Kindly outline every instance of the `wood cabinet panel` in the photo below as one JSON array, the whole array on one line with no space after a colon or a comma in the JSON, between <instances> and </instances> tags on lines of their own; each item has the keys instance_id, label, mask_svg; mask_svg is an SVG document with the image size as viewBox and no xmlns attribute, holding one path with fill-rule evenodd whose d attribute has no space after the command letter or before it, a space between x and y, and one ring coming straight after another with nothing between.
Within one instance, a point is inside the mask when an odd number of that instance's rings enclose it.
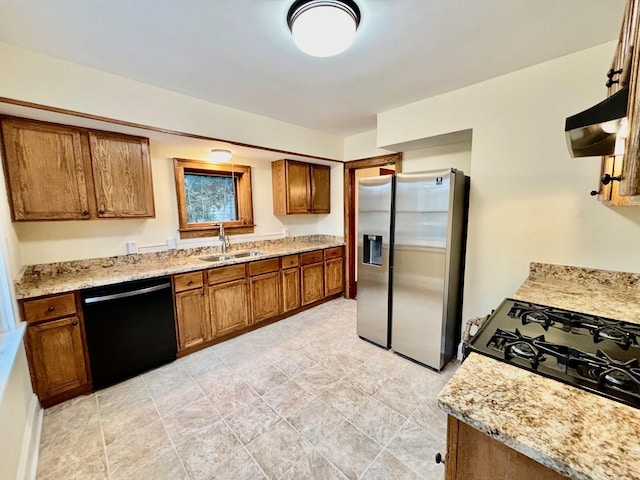
<instances>
[{"instance_id":1,"label":"wood cabinet panel","mask_svg":"<svg viewBox=\"0 0 640 480\"><path fill-rule=\"evenodd\" d=\"M299 266L299 257L296 253L296 255L290 255L282 257L281 260L282 267L283 269L288 268L295 267Z\"/></svg>"},{"instance_id":2,"label":"wood cabinet panel","mask_svg":"<svg viewBox=\"0 0 640 480\"><path fill-rule=\"evenodd\" d=\"M226 267L221 267L208 270L208 281L209 285L212 285L245 278L245 264L239 264Z\"/></svg>"},{"instance_id":3,"label":"wood cabinet panel","mask_svg":"<svg viewBox=\"0 0 640 480\"><path fill-rule=\"evenodd\" d=\"M210 339L211 337L209 321L207 313L207 307L204 295L204 288L198 288L178 293L175 296L176 316L178 339L178 346L180 350L198 345Z\"/></svg>"},{"instance_id":4,"label":"wood cabinet panel","mask_svg":"<svg viewBox=\"0 0 640 480\"><path fill-rule=\"evenodd\" d=\"M65 294L31 300L27 300L22 302L23 317L26 322L34 322L48 320L72 315L76 313L76 307L74 293Z\"/></svg>"},{"instance_id":5,"label":"wood cabinet panel","mask_svg":"<svg viewBox=\"0 0 640 480\"><path fill-rule=\"evenodd\" d=\"M546 480L565 480L569 477L560 474L466 424L454 418L449 415L447 429L447 448L445 476L445 480L512 480L518 478L522 478Z\"/></svg>"},{"instance_id":6,"label":"wood cabinet panel","mask_svg":"<svg viewBox=\"0 0 640 480\"><path fill-rule=\"evenodd\" d=\"M300 269L296 267L294 268L282 269L282 309L283 313L299 308L301 305L300 276Z\"/></svg>"},{"instance_id":7,"label":"wood cabinet panel","mask_svg":"<svg viewBox=\"0 0 640 480\"><path fill-rule=\"evenodd\" d=\"M324 272L323 263L317 263L315 264L305 265L301 267L301 293L302 305L306 305L322 299L324 296Z\"/></svg>"},{"instance_id":8,"label":"wood cabinet panel","mask_svg":"<svg viewBox=\"0 0 640 480\"><path fill-rule=\"evenodd\" d=\"M276 316L280 313L280 273L278 271L250 277L250 287L251 303L252 323L256 323L263 320Z\"/></svg>"},{"instance_id":9,"label":"wood cabinet panel","mask_svg":"<svg viewBox=\"0 0 640 480\"><path fill-rule=\"evenodd\" d=\"M208 288L208 297L210 317L213 337L222 336L245 327L249 325L248 298L247 283L246 279L243 279L225 283L213 285Z\"/></svg>"},{"instance_id":10,"label":"wood cabinet panel","mask_svg":"<svg viewBox=\"0 0 640 480\"><path fill-rule=\"evenodd\" d=\"M314 263L322 262L324 258L322 250L315 250L317 251L308 252L300 254L300 263L302 266L307 265Z\"/></svg>"},{"instance_id":11,"label":"wood cabinet panel","mask_svg":"<svg viewBox=\"0 0 640 480\"><path fill-rule=\"evenodd\" d=\"M81 136L81 131L75 128L16 119L2 119L2 126L4 150L3 158L13 220L89 219L89 204L87 192Z\"/></svg>"},{"instance_id":12,"label":"wood cabinet panel","mask_svg":"<svg viewBox=\"0 0 640 480\"><path fill-rule=\"evenodd\" d=\"M317 214L330 212L330 167L322 165L311 164L303 162L284 159L272 162L272 182L274 215L299 214Z\"/></svg>"},{"instance_id":13,"label":"wood cabinet panel","mask_svg":"<svg viewBox=\"0 0 640 480\"><path fill-rule=\"evenodd\" d=\"M342 292L344 288L344 276L343 271L344 267L343 262L343 258L340 257L325 261L324 268L325 297L327 296Z\"/></svg>"},{"instance_id":14,"label":"wood cabinet panel","mask_svg":"<svg viewBox=\"0 0 640 480\"><path fill-rule=\"evenodd\" d=\"M327 166L315 165L311 165L311 179L312 183L311 190L311 210L315 213L330 213L330 168Z\"/></svg>"},{"instance_id":15,"label":"wood cabinet panel","mask_svg":"<svg viewBox=\"0 0 640 480\"><path fill-rule=\"evenodd\" d=\"M85 358L82 334L79 317L74 316L57 320L27 326L27 349L35 391L41 400L60 394L88 383L88 370Z\"/></svg>"},{"instance_id":16,"label":"wood cabinet panel","mask_svg":"<svg viewBox=\"0 0 640 480\"><path fill-rule=\"evenodd\" d=\"M174 288L175 292L178 292L203 287L203 276L201 271L184 274L174 275Z\"/></svg>"},{"instance_id":17,"label":"wood cabinet panel","mask_svg":"<svg viewBox=\"0 0 640 480\"><path fill-rule=\"evenodd\" d=\"M265 273L273 272L279 270L280 266L280 258L274 258L270 259L252 262L248 264L248 270L250 276L259 275Z\"/></svg>"},{"instance_id":18,"label":"wood cabinet panel","mask_svg":"<svg viewBox=\"0 0 640 480\"><path fill-rule=\"evenodd\" d=\"M155 217L148 139L124 135L91 131L89 135L98 217Z\"/></svg>"},{"instance_id":19,"label":"wood cabinet panel","mask_svg":"<svg viewBox=\"0 0 640 480\"><path fill-rule=\"evenodd\" d=\"M338 246L340 247L336 247L325 249L324 252L324 258L325 260L329 260L334 258L343 257L344 253L344 247L342 246Z\"/></svg>"}]
</instances>

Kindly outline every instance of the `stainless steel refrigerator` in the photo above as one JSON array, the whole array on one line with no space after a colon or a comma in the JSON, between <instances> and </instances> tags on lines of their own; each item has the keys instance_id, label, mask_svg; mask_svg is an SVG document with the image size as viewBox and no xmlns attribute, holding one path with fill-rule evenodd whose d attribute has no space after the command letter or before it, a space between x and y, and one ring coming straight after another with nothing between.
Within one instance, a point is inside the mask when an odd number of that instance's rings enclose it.
<instances>
[{"instance_id":1,"label":"stainless steel refrigerator","mask_svg":"<svg viewBox=\"0 0 640 480\"><path fill-rule=\"evenodd\" d=\"M357 331L361 337L439 371L455 354L460 334L462 293L468 205L469 177L454 169L441 170L361 179L359 184L357 294Z\"/></svg>"}]
</instances>

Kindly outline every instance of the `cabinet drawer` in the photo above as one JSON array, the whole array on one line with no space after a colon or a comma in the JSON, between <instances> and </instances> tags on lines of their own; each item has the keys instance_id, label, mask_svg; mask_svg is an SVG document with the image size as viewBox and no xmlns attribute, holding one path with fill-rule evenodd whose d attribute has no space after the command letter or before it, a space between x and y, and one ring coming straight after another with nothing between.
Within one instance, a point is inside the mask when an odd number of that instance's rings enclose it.
<instances>
[{"instance_id":1,"label":"cabinet drawer","mask_svg":"<svg viewBox=\"0 0 640 480\"><path fill-rule=\"evenodd\" d=\"M178 292L198 288L203 286L202 271L184 274L174 275L174 282L175 292Z\"/></svg>"},{"instance_id":2,"label":"cabinet drawer","mask_svg":"<svg viewBox=\"0 0 640 480\"><path fill-rule=\"evenodd\" d=\"M316 251L304 253L300 255L300 262L302 266L314 263L323 262L323 251L321 250Z\"/></svg>"},{"instance_id":3,"label":"cabinet drawer","mask_svg":"<svg viewBox=\"0 0 640 480\"><path fill-rule=\"evenodd\" d=\"M76 313L75 297L73 293L66 294L34 300L29 300L22 303L24 314L24 319L28 322L33 322L63 317L71 315Z\"/></svg>"},{"instance_id":4,"label":"cabinet drawer","mask_svg":"<svg viewBox=\"0 0 640 480\"><path fill-rule=\"evenodd\" d=\"M243 279L245 276L245 264L241 264L239 265L234 265L226 267L222 267L208 270L208 281L209 285L212 285L222 283L229 281Z\"/></svg>"},{"instance_id":5,"label":"cabinet drawer","mask_svg":"<svg viewBox=\"0 0 640 480\"><path fill-rule=\"evenodd\" d=\"M327 260L340 257L343 257L343 247L341 246L339 247L335 247L327 249L324 250L324 259Z\"/></svg>"},{"instance_id":6,"label":"cabinet drawer","mask_svg":"<svg viewBox=\"0 0 640 480\"><path fill-rule=\"evenodd\" d=\"M252 276L277 271L280 267L280 258L273 258L275 259L270 259L259 261L249 263L249 275Z\"/></svg>"},{"instance_id":7,"label":"cabinet drawer","mask_svg":"<svg viewBox=\"0 0 640 480\"><path fill-rule=\"evenodd\" d=\"M291 255L283 257L282 258L282 267L283 269L300 266L299 265L299 257L296 253L296 255Z\"/></svg>"}]
</instances>

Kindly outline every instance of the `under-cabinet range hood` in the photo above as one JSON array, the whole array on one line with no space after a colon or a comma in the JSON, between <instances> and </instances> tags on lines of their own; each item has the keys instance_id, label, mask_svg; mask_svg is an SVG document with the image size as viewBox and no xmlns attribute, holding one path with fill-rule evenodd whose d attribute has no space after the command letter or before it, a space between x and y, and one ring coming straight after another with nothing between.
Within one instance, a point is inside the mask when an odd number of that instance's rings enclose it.
<instances>
[{"instance_id":1,"label":"under-cabinet range hood","mask_svg":"<svg viewBox=\"0 0 640 480\"><path fill-rule=\"evenodd\" d=\"M625 87L598 104L566 119L565 131L568 148L572 157L580 157L610 155L614 154L617 136L621 128L622 120L626 117L629 93L629 88Z\"/></svg>"}]
</instances>

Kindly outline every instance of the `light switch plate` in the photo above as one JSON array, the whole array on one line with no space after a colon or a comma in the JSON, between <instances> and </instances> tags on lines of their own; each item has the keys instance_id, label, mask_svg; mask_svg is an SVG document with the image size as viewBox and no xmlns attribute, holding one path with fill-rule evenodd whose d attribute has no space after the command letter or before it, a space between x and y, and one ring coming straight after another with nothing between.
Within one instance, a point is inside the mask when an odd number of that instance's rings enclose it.
<instances>
[{"instance_id":1,"label":"light switch plate","mask_svg":"<svg viewBox=\"0 0 640 480\"><path fill-rule=\"evenodd\" d=\"M174 238L167 238L166 242L167 248L167 249L171 250L176 249L176 239Z\"/></svg>"},{"instance_id":2,"label":"light switch plate","mask_svg":"<svg viewBox=\"0 0 640 480\"><path fill-rule=\"evenodd\" d=\"M138 252L137 243L135 242L127 242L127 253L130 254L137 254Z\"/></svg>"}]
</instances>

